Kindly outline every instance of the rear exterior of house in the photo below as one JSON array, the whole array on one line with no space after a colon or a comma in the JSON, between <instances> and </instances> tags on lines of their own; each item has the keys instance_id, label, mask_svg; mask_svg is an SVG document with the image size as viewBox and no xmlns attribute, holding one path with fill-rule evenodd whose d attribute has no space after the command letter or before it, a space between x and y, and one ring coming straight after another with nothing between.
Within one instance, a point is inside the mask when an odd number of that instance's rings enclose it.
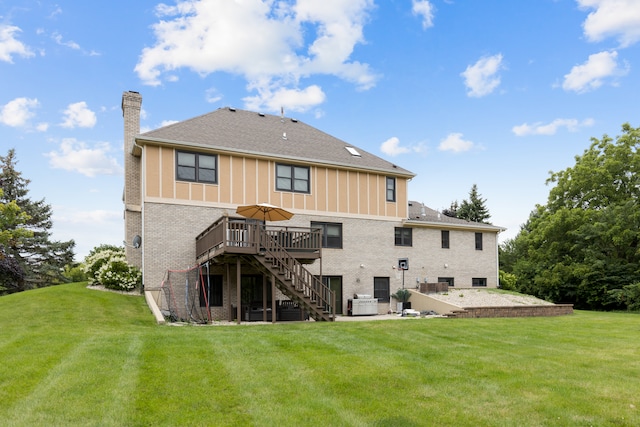
<instances>
[{"instance_id":1,"label":"rear exterior of house","mask_svg":"<svg viewBox=\"0 0 640 427\"><path fill-rule=\"evenodd\" d=\"M419 203L408 201L408 186L413 173L294 119L224 107L207 114L139 135L141 96L135 92L124 92L122 100L125 135L125 238L128 243L137 235L142 237L140 249L127 245L127 260L142 269L145 289L159 289L168 270L179 270L205 263L215 286L208 299L214 319L250 318L251 306L276 307L275 301L294 300L304 305L303 294L297 295L286 283L291 277L279 277L273 256L263 253L277 240L274 230L287 228L289 237L297 229L295 236L319 233L318 250L312 255L295 255L291 262L333 292L321 305L332 314L347 314L349 301L356 293L378 298L378 312L385 313L392 308L390 294L403 287L415 288L419 283L446 281L453 287L498 286L497 237L502 228L445 217ZM289 221L255 225L234 213L239 205L267 203L281 207L295 214ZM257 230L249 254L230 241L229 226L239 223L244 231ZM214 223L226 227L223 241L204 247ZM408 270L399 269L399 260L408 260ZM309 283L312 290L319 286Z\"/></svg>"}]
</instances>

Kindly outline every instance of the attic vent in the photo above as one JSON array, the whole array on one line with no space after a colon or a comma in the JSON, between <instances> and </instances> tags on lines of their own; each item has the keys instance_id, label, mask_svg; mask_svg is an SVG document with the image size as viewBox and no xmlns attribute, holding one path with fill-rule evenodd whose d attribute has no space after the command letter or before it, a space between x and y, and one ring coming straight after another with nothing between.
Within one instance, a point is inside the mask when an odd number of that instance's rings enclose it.
<instances>
[{"instance_id":1,"label":"attic vent","mask_svg":"<svg viewBox=\"0 0 640 427\"><path fill-rule=\"evenodd\" d=\"M260 112L257 114L262 117L266 116L265 115L264 113Z\"/></svg>"},{"instance_id":2,"label":"attic vent","mask_svg":"<svg viewBox=\"0 0 640 427\"><path fill-rule=\"evenodd\" d=\"M287 137L286 132L283 132L282 138L283 140L287 140Z\"/></svg>"},{"instance_id":3,"label":"attic vent","mask_svg":"<svg viewBox=\"0 0 640 427\"><path fill-rule=\"evenodd\" d=\"M298 121L298 119L292 118L291 117L291 121L295 123L299 122Z\"/></svg>"},{"instance_id":4,"label":"attic vent","mask_svg":"<svg viewBox=\"0 0 640 427\"><path fill-rule=\"evenodd\" d=\"M353 156L360 157L361 157L361 155L354 147L350 147L348 146L344 148Z\"/></svg>"},{"instance_id":5,"label":"attic vent","mask_svg":"<svg viewBox=\"0 0 640 427\"><path fill-rule=\"evenodd\" d=\"M232 107L227 108L230 110L228 111L235 112L236 110L236 108Z\"/></svg>"}]
</instances>

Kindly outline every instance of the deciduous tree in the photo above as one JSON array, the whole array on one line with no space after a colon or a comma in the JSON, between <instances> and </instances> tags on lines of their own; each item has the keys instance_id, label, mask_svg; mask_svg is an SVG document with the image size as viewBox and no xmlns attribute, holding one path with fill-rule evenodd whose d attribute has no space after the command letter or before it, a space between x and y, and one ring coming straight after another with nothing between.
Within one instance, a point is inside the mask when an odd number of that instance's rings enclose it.
<instances>
[{"instance_id":1,"label":"deciduous tree","mask_svg":"<svg viewBox=\"0 0 640 427\"><path fill-rule=\"evenodd\" d=\"M546 205L536 207L515 239L501 248L510 262L506 268L517 275L519 289L552 301L573 303L578 308L596 309L621 308L620 299L612 298L612 291L640 282L640 175L640 129L626 124L622 128L622 133L615 141L605 134L600 140L593 138L590 147L575 159L575 165L559 172L551 173L548 183L556 184L550 191Z\"/></svg>"}]
</instances>

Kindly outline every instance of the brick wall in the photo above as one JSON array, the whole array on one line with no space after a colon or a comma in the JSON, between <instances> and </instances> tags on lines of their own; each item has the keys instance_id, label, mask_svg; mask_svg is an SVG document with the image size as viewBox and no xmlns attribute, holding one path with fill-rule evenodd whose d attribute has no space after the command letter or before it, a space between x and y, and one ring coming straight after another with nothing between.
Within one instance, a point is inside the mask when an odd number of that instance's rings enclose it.
<instances>
[{"instance_id":1,"label":"brick wall","mask_svg":"<svg viewBox=\"0 0 640 427\"><path fill-rule=\"evenodd\" d=\"M131 155L135 137L140 131L140 113L142 98L138 92L124 92L122 98L122 107L124 122L124 147L125 185L123 197L124 207L125 230L124 239L127 244L125 248L127 262L142 269L142 253L140 249L136 249L130 246L135 235L142 235L142 227L141 162L141 158Z\"/></svg>"},{"instance_id":2,"label":"brick wall","mask_svg":"<svg viewBox=\"0 0 640 427\"><path fill-rule=\"evenodd\" d=\"M471 307L453 311L448 317L461 318L485 318L508 317L529 317L556 316L573 314L573 304L557 304L555 305L510 306L482 307Z\"/></svg>"},{"instance_id":3,"label":"brick wall","mask_svg":"<svg viewBox=\"0 0 640 427\"><path fill-rule=\"evenodd\" d=\"M343 249L322 249L322 260L306 267L314 274L342 277L342 312L346 313L347 300L355 294L374 294L373 283L375 277L389 277L391 295L402 287L402 272L397 269L398 258L409 258L409 270L404 272L404 287L414 290L424 278L448 275L455 276L458 284L470 282L471 277L495 276L495 256L489 256L496 251L478 254L473 247L459 250L466 251L467 260L452 259L460 254L440 249L440 230L414 229L414 247L394 246L394 228L401 225L399 220L363 219L299 214L281 225L309 227L311 221L328 222L341 222L343 226ZM146 202L144 206L144 234L143 238L144 264L144 283L147 288L159 287L167 269L184 269L195 265L195 237L225 213L233 216L235 209L231 207L225 208ZM379 313L386 313L390 306L387 302L379 305ZM473 245L473 237L466 242L460 239L459 245ZM480 256L481 260L470 259L471 255ZM235 294L235 287L232 286L231 293ZM443 267L446 262L451 267Z\"/></svg>"}]
</instances>

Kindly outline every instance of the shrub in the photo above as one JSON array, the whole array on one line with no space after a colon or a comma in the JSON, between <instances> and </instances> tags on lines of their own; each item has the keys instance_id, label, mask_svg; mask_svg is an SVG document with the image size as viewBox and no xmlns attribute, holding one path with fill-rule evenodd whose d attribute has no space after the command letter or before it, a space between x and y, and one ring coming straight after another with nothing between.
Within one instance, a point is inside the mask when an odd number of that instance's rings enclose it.
<instances>
[{"instance_id":1,"label":"shrub","mask_svg":"<svg viewBox=\"0 0 640 427\"><path fill-rule=\"evenodd\" d=\"M84 270L87 275L89 285L98 284L98 272L102 266L112 258L121 256L124 257L124 249L117 248L115 249L106 249L90 253L85 259L84 264Z\"/></svg>"},{"instance_id":2,"label":"shrub","mask_svg":"<svg viewBox=\"0 0 640 427\"><path fill-rule=\"evenodd\" d=\"M517 277L513 274L505 272L501 269L499 272L499 287L504 290L514 291L517 289L516 285L517 281Z\"/></svg>"},{"instance_id":3,"label":"shrub","mask_svg":"<svg viewBox=\"0 0 640 427\"><path fill-rule=\"evenodd\" d=\"M84 270L87 275L89 285L93 285L100 284L110 289L128 291L132 290L141 285L141 273L138 268L127 264L123 248L107 246L103 245L90 253L85 259L84 266Z\"/></svg>"},{"instance_id":4,"label":"shrub","mask_svg":"<svg viewBox=\"0 0 640 427\"><path fill-rule=\"evenodd\" d=\"M87 280L87 276L82 265L75 264L73 265L67 264L64 268L64 270L62 274L64 278L71 282L81 282Z\"/></svg>"},{"instance_id":5,"label":"shrub","mask_svg":"<svg viewBox=\"0 0 640 427\"><path fill-rule=\"evenodd\" d=\"M135 267L128 264L123 256L117 256L109 259L99 268L97 275L97 281L104 286L109 289L129 291L133 290L141 284L141 272Z\"/></svg>"}]
</instances>

